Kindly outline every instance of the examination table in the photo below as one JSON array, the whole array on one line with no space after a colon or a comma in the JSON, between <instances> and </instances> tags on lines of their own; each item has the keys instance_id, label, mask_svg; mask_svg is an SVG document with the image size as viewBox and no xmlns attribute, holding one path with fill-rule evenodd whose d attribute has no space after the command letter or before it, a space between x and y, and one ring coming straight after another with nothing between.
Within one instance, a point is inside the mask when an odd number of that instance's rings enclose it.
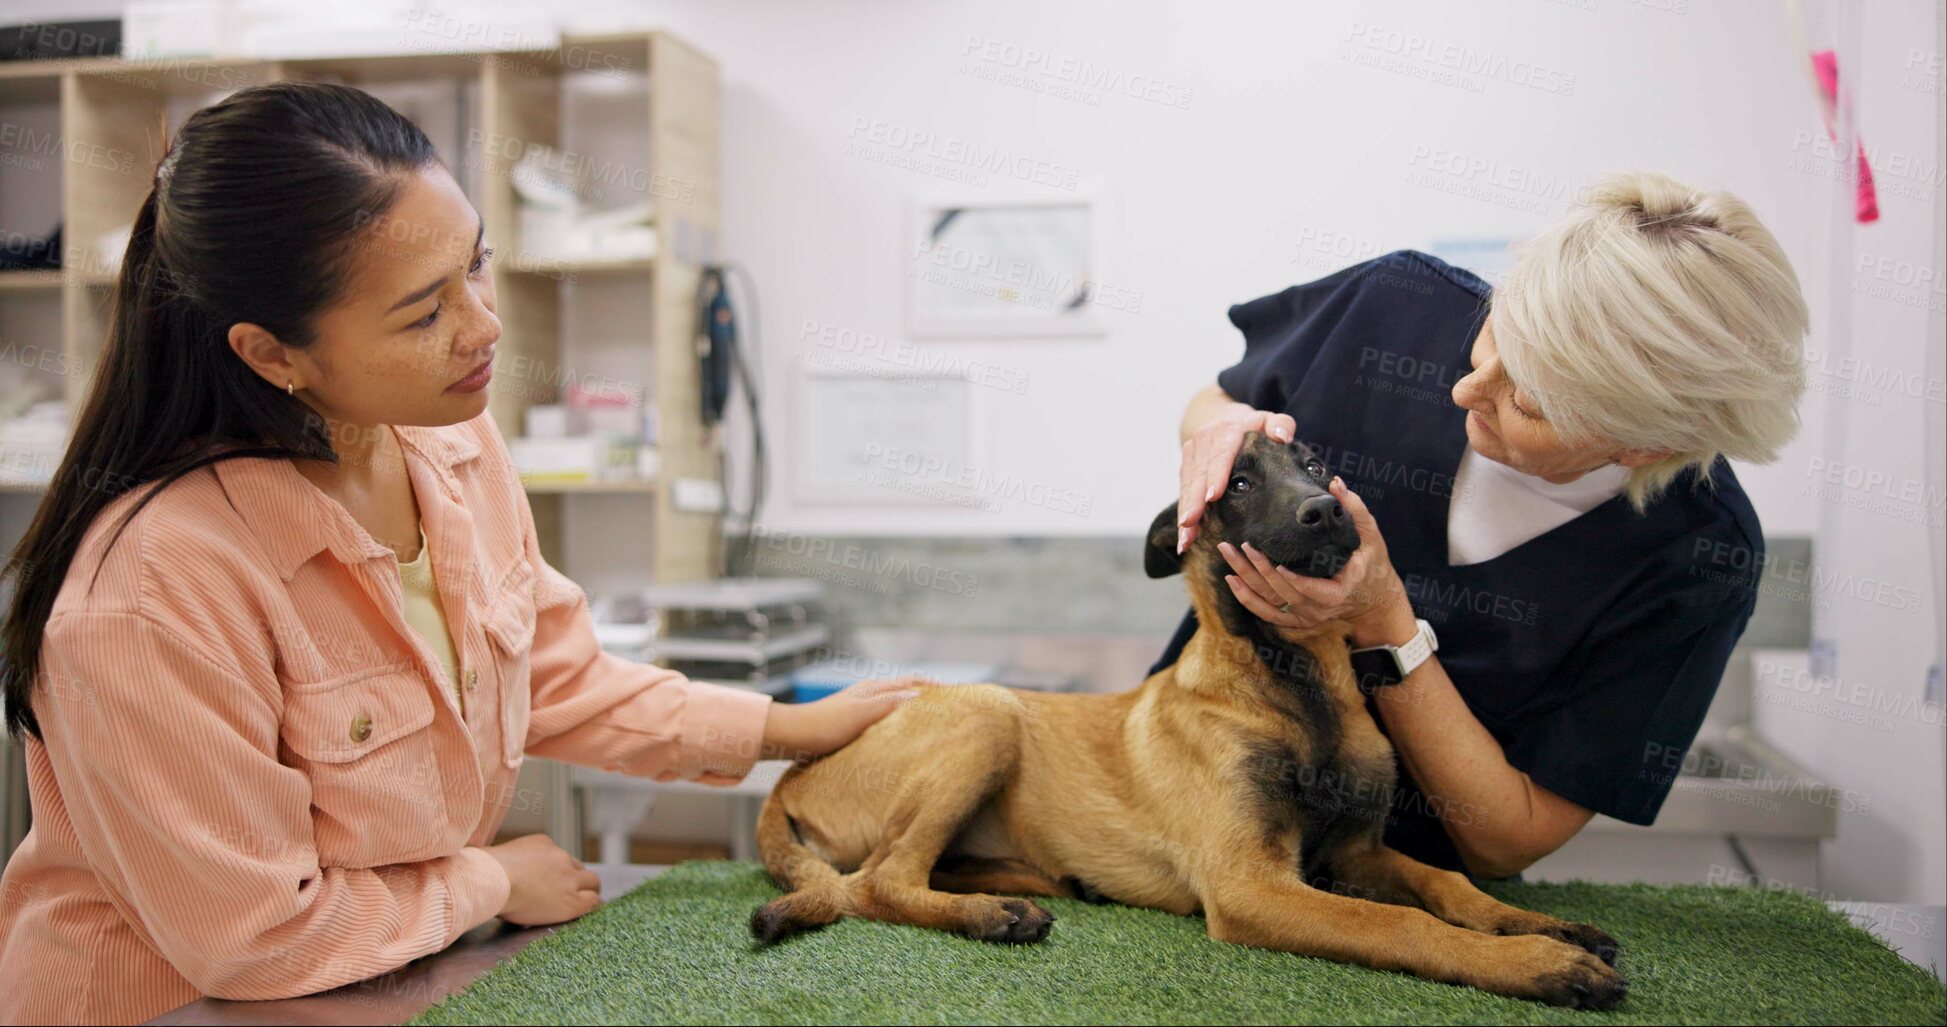
<instances>
[{"instance_id":1,"label":"examination table","mask_svg":"<svg viewBox=\"0 0 1947 1027\"><path fill-rule=\"evenodd\" d=\"M622 1022L772 1023L1165 1022L1250 1023L1645 1022L1947 1023L1947 994L1937 977L1894 951L1923 951L1941 936L1940 908L1826 903L1789 890L1723 887L1494 882L1488 888L1507 901L1604 926L1623 944L1619 965L1632 984L1629 999L1608 1014L1578 1013L1374 970L1211 941L1198 918L1067 900L1043 900L1060 920L1047 941L1035 946L992 945L911 927L846 920L768 949L758 949L746 929L750 911L780 892L759 864L692 860L672 867L592 865L602 877L605 905L569 926L521 929L490 921L452 946L390 974L312 997L274 1002L197 1001L154 1023L589 1023Z\"/></svg>"}]
</instances>

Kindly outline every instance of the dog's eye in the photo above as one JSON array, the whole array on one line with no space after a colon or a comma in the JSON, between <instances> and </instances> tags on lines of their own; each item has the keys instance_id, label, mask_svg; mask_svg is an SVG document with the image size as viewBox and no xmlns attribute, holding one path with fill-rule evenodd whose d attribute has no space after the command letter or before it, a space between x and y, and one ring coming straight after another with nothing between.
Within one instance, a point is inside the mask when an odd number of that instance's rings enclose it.
<instances>
[{"instance_id":1,"label":"dog's eye","mask_svg":"<svg viewBox=\"0 0 1947 1027\"><path fill-rule=\"evenodd\" d=\"M1249 478L1241 475L1232 478L1230 482L1228 491L1232 494L1243 494L1248 492L1252 488L1252 484Z\"/></svg>"},{"instance_id":2,"label":"dog's eye","mask_svg":"<svg viewBox=\"0 0 1947 1027\"><path fill-rule=\"evenodd\" d=\"M1305 468L1307 473L1314 477L1323 478L1326 473L1326 468L1318 459L1314 458L1306 459Z\"/></svg>"}]
</instances>

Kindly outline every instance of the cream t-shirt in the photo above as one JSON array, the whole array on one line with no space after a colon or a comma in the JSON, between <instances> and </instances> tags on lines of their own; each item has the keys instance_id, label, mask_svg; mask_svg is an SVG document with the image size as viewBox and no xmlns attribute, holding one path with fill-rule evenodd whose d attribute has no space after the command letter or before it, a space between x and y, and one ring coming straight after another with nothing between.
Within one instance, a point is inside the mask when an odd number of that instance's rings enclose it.
<instances>
[{"instance_id":1,"label":"cream t-shirt","mask_svg":"<svg viewBox=\"0 0 1947 1027\"><path fill-rule=\"evenodd\" d=\"M456 651L449 632L429 558L429 549L422 526L420 533L420 545L417 557L411 563L400 563L399 569L404 596L404 616L409 625L431 645L439 659L448 682L464 710L464 694L458 679Z\"/></svg>"}]
</instances>

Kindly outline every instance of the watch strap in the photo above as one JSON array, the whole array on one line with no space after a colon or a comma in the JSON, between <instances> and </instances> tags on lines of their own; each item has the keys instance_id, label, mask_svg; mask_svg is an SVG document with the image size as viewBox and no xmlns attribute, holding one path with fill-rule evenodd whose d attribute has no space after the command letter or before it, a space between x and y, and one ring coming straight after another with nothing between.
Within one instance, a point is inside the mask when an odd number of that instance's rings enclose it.
<instances>
[{"instance_id":1,"label":"watch strap","mask_svg":"<svg viewBox=\"0 0 1947 1027\"><path fill-rule=\"evenodd\" d=\"M1423 620L1416 620L1417 631L1413 638L1403 645L1396 647L1396 652L1402 676L1409 674L1427 659L1434 650L1435 646L1429 624Z\"/></svg>"}]
</instances>

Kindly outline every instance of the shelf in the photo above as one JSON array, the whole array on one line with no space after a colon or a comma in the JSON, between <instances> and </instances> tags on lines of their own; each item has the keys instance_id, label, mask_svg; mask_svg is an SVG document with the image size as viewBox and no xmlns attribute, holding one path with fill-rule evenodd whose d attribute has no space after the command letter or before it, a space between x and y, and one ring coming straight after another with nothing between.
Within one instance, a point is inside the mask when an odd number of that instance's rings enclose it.
<instances>
[{"instance_id":1,"label":"shelf","mask_svg":"<svg viewBox=\"0 0 1947 1027\"><path fill-rule=\"evenodd\" d=\"M0 271L0 292L58 292L62 284L62 272L58 269L40 269L36 270L14 270Z\"/></svg>"},{"instance_id":2,"label":"shelf","mask_svg":"<svg viewBox=\"0 0 1947 1027\"><path fill-rule=\"evenodd\" d=\"M648 586L641 593L644 602L659 609L678 609L695 611L740 612L765 608L819 602L825 595L824 585L813 578L751 578L747 579L725 579Z\"/></svg>"},{"instance_id":3,"label":"shelf","mask_svg":"<svg viewBox=\"0 0 1947 1027\"><path fill-rule=\"evenodd\" d=\"M105 63L94 63L102 58L82 58L72 70L79 80L110 81L163 97L215 96L269 81L277 74L276 62L256 57L232 57L222 58L179 56L110 59Z\"/></svg>"},{"instance_id":4,"label":"shelf","mask_svg":"<svg viewBox=\"0 0 1947 1027\"><path fill-rule=\"evenodd\" d=\"M554 277L564 277L582 274L615 274L652 272L655 262L653 257L642 257L613 260L556 260L534 259L518 260L510 264L509 271L515 274Z\"/></svg>"},{"instance_id":5,"label":"shelf","mask_svg":"<svg viewBox=\"0 0 1947 1027\"><path fill-rule=\"evenodd\" d=\"M566 74L580 74L613 77L638 76L649 70L655 45L652 36L667 40L667 36L636 31L563 35L558 46L543 50L513 50L493 51L484 58L555 76Z\"/></svg>"},{"instance_id":6,"label":"shelf","mask_svg":"<svg viewBox=\"0 0 1947 1027\"><path fill-rule=\"evenodd\" d=\"M285 75L298 78L336 79L363 86L394 82L449 78L460 79L478 77L482 60L490 56L479 51L460 48L438 48L413 52L354 57L287 57L280 60Z\"/></svg>"},{"instance_id":7,"label":"shelf","mask_svg":"<svg viewBox=\"0 0 1947 1027\"><path fill-rule=\"evenodd\" d=\"M701 637L664 636L651 642L649 648L655 661L687 660L750 663L756 665L807 652L827 643L830 638L830 628L822 624L813 624L788 633L758 641Z\"/></svg>"},{"instance_id":8,"label":"shelf","mask_svg":"<svg viewBox=\"0 0 1947 1027\"><path fill-rule=\"evenodd\" d=\"M0 81L7 80L45 78L57 78L68 71L85 71L123 67L128 65L120 56L86 56L0 62Z\"/></svg>"},{"instance_id":9,"label":"shelf","mask_svg":"<svg viewBox=\"0 0 1947 1027\"><path fill-rule=\"evenodd\" d=\"M565 494L648 494L656 492L656 483L654 479L629 479L613 480L591 479L582 480L566 479L527 478L522 477L523 488L530 493Z\"/></svg>"},{"instance_id":10,"label":"shelf","mask_svg":"<svg viewBox=\"0 0 1947 1027\"><path fill-rule=\"evenodd\" d=\"M59 101L61 81L64 74L123 65L122 59L115 56L91 56L87 57L8 61L0 62L0 103L54 103Z\"/></svg>"}]
</instances>

